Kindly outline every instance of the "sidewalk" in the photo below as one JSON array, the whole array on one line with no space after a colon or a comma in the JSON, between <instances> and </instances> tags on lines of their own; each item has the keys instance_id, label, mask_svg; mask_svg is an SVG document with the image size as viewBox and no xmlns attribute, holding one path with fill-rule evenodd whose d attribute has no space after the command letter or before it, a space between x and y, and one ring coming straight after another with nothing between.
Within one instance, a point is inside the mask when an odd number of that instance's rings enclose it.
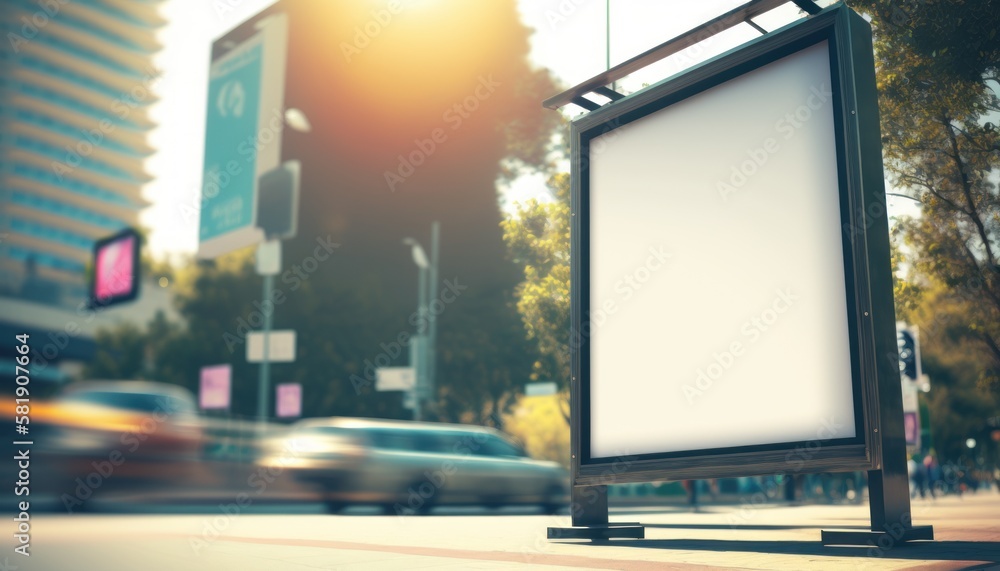
<instances>
[{"instance_id":1,"label":"sidewalk","mask_svg":"<svg viewBox=\"0 0 1000 571\"><path fill-rule=\"evenodd\" d=\"M553 543L545 539L545 527L569 525L569 516L513 515L442 515L425 517L225 514L222 510L210 515L150 515L38 516L34 519L31 561L13 554L11 545L6 552L8 570L104 569L109 570L209 569L274 570L359 569L674 569L956 569L1000 567L1000 494L980 492L976 495L913 502L914 523L934 525L937 541L889 547L823 547L819 541L821 529L867 528L867 506L704 507L699 513L638 508L615 511L612 520L641 522L647 526L645 540L618 540L602 545L568 542Z\"/></svg>"}]
</instances>

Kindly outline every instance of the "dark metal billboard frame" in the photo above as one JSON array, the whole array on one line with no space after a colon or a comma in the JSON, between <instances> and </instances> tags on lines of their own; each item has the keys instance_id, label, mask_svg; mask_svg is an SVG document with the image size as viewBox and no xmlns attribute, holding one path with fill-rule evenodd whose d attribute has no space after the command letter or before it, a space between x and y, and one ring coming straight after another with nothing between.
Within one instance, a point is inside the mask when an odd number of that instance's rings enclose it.
<instances>
[{"instance_id":1,"label":"dark metal billboard frame","mask_svg":"<svg viewBox=\"0 0 1000 571\"><path fill-rule=\"evenodd\" d=\"M544 102L544 106L556 109L571 102L593 111L572 122L571 331L581 331L589 313L589 140L822 41L829 43L840 193L842 233L856 427L856 437L825 441L795 472L866 470L869 481L871 531L823 531L824 544L867 544L889 537L893 544L918 539L933 539L932 527L911 525L900 380L896 354L895 320L871 26L843 3L810 13L810 17L763 36L670 79L626 97L605 87L627 74L785 2L776 0L754 0ZM788 454L807 442L793 442L613 458L593 458L590 454L590 379L589 338L571 344L571 528L548 528L549 539L644 538L641 524L608 522L607 484L743 476L786 472L789 466ZM597 92L612 101L602 106L582 96Z\"/></svg>"}]
</instances>

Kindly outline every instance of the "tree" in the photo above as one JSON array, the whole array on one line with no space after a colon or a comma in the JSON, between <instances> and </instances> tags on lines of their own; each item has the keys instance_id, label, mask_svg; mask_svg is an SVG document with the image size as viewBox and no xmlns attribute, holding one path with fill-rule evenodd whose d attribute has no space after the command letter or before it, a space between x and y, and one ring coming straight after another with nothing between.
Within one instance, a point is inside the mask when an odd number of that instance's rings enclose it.
<instances>
[{"instance_id":1,"label":"tree","mask_svg":"<svg viewBox=\"0 0 1000 571\"><path fill-rule=\"evenodd\" d=\"M91 379L128 380L144 378L147 372L144 363L148 338L146 332L132 323L124 323L114 328L102 329L95 334L95 342L98 347L97 353L84 369L84 376Z\"/></svg>"},{"instance_id":2,"label":"tree","mask_svg":"<svg viewBox=\"0 0 1000 571\"><path fill-rule=\"evenodd\" d=\"M978 381L1000 391L1000 209L995 170L1000 164L1000 139L994 125L986 121L987 115L1000 111L1000 101L997 97L1000 2L928 2L894 3L883 0L868 0L854 3L873 15L877 73L885 162L891 182L922 203L921 217L901 221L900 234L910 251L913 280L919 288L940 284L948 291L947 297L963 326L952 333L975 343L987 357Z\"/></svg>"},{"instance_id":3,"label":"tree","mask_svg":"<svg viewBox=\"0 0 1000 571\"><path fill-rule=\"evenodd\" d=\"M532 367L531 380L554 380L562 391L565 399L568 395L570 371L570 178L566 172L550 175L548 186L554 199L550 201L531 200L520 206L515 214L502 223L503 233L512 259L524 267L524 280L516 290L517 306L529 339L537 344L539 356Z\"/></svg>"},{"instance_id":4,"label":"tree","mask_svg":"<svg viewBox=\"0 0 1000 571\"><path fill-rule=\"evenodd\" d=\"M299 268L308 275L275 281L286 298L275 313L274 326L298 331L298 353L295 365L277 364L271 368L274 382L302 382L307 417L332 414L408 418L400 393L374 390L375 367L408 365L409 348L397 341L412 334L417 271L400 240L411 236L427 247L432 220L441 223L440 279L460 282L469 289L438 316L437 412L442 419L502 424L503 414L527 379L536 356L521 327L512 292L520 277L520 268L505 258L496 185L524 169L542 167L558 116L538 104L557 89L548 71L534 68L529 60L531 31L522 24L514 0L429 6L379 38L378 47L345 55L343 48L372 17L370 6L349 2L327 4L318 18L316 2L293 0L274 7L288 12L290 25L285 103L310 117L311 134L283 131L281 157L300 160L302 175L298 236L282 243L283 269ZM174 280L180 314L187 320L187 329L164 345L157 362L156 377L196 389L199 367L227 362L233 365L233 410L239 414L254 414L258 366L245 363L241 330L259 329L260 277L255 274L247 251L179 271ZM328 242L338 247L320 262L313 255Z\"/></svg>"},{"instance_id":5,"label":"tree","mask_svg":"<svg viewBox=\"0 0 1000 571\"><path fill-rule=\"evenodd\" d=\"M968 452L964 442L971 437L980 442L979 448L987 462L996 462L1000 457L1000 449L991 439L987 420L996 415L1000 407L1000 396L977 384L983 369L989 365L989 358L965 337L967 308L964 301L953 297L948 288L939 283L932 283L923 289L920 298L901 315L908 322L919 326L923 372L929 376L932 387L929 393L921 394L921 399L926 402L931 428L931 445L943 461L963 462Z\"/></svg>"},{"instance_id":6,"label":"tree","mask_svg":"<svg viewBox=\"0 0 1000 571\"><path fill-rule=\"evenodd\" d=\"M472 290L464 294L445 309L444 315L448 315L447 327L442 327L440 337L438 396L436 410L439 420L467 422L503 428L505 415L516 400L530 374L536 351L526 338L510 290L499 289L477 292Z\"/></svg>"}]
</instances>

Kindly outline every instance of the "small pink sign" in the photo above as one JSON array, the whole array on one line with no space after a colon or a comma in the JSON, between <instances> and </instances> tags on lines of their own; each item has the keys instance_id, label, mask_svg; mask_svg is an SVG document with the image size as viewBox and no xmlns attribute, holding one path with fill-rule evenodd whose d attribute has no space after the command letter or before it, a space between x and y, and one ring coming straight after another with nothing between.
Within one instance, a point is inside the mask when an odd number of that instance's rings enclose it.
<instances>
[{"instance_id":1,"label":"small pink sign","mask_svg":"<svg viewBox=\"0 0 1000 571\"><path fill-rule=\"evenodd\" d=\"M276 416L280 418L298 417L301 416L302 393L302 386L298 383L287 383L276 385Z\"/></svg>"},{"instance_id":2,"label":"small pink sign","mask_svg":"<svg viewBox=\"0 0 1000 571\"><path fill-rule=\"evenodd\" d=\"M204 410L215 409L226 409L230 408L231 364L205 367L200 370L200 387L199 398L200 408Z\"/></svg>"},{"instance_id":3,"label":"small pink sign","mask_svg":"<svg viewBox=\"0 0 1000 571\"><path fill-rule=\"evenodd\" d=\"M907 445L917 445L919 442L919 422L917 412L904 412L904 426L905 440Z\"/></svg>"}]
</instances>

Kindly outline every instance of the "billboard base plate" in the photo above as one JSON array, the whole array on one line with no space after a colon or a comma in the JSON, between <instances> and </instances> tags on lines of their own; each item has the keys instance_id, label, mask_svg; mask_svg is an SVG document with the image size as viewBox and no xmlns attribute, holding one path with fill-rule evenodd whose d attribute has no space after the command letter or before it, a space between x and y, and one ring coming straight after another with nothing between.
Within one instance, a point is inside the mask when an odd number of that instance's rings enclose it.
<instances>
[{"instance_id":1,"label":"billboard base plate","mask_svg":"<svg viewBox=\"0 0 1000 571\"><path fill-rule=\"evenodd\" d=\"M585 539L596 541L618 538L639 539L645 539L644 526L637 522L621 522L614 523L568 527L547 527L547 538L551 540L578 539Z\"/></svg>"},{"instance_id":2,"label":"billboard base plate","mask_svg":"<svg viewBox=\"0 0 1000 571\"><path fill-rule=\"evenodd\" d=\"M933 526L913 526L899 531L894 530L890 531L832 530L821 530L822 545L844 545L875 546L883 548L915 540L934 540Z\"/></svg>"}]
</instances>

